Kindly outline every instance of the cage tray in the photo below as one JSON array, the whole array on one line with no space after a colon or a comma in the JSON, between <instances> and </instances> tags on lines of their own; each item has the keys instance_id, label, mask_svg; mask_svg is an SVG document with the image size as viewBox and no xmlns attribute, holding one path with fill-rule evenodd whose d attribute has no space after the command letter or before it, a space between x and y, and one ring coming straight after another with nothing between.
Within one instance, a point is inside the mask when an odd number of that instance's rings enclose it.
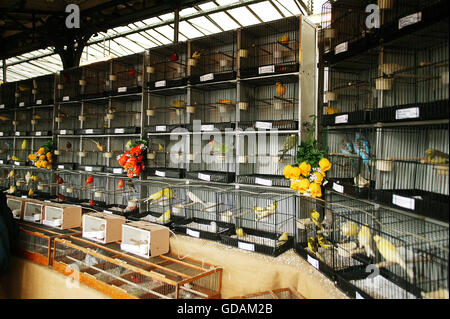
<instances>
[{"instance_id":1,"label":"cage tray","mask_svg":"<svg viewBox=\"0 0 450 319\"><path fill-rule=\"evenodd\" d=\"M217 225L216 232L208 231L212 229L210 229L210 225L212 221L202 219L194 217L185 219L184 218L180 221L172 224L174 231L181 234L185 234L192 237L210 240L215 241L220 241L220 235L230 229L231 225L218 221L214 221Z\"/></svg>"},{"instance_id":2,"label":"cage tray","mask_svg":"<svg viewBox=\"0 0 450 319\"><path fill-rule=\"evenodd\" d=\"M242 78L246 78L256 76L272 75L277 74L291 73L298 72L299 70L299 64L297 63L285 63L287 64L283 64L273 65L273 71L272 73L271 71L266 73L261 71L261 68L268 68L272 67L272 65L265 66L261 66L248 68L241 70L241 76Z\"/></svg>"},{"instance_id":3,"label":"cage tray","mask_svg":"<svg viewBox=\"0 0 450 319\"><path fill-rule=\"evenodd\" d=\"M449 117L449 100L442 100L433 102L404 105L377 109L372 112L370 119L371 123L383 122L387 123L390 122L413 121L444 119Z\"/></svg>"},{"instance_id":4,"label":"cage tray","mask_svg":"<svg viewBox=\"0 0 450 319\"><path fill-rule=\"evenodd\" d=\"M76 163L58 163L56 167L57 170L76 170L78 164Z\"/></svg>"},{"instance_id":5,"label":"cage tray","mask_svg":"<svg viewBox=\"0 0 450 319\"><path fill-rule=\"evenodd\" d=\"M202 81L203 77L204 76L198 76L198 75L190 77L190 83L193 84L209 83L216 82L227 81L236 79L236 72L234 71L228 71L230 72L214 73L212 79L204 81Z\"/></svg>"},{"instance_id":6,"label":"cage tray","mask_svg":"<svg viewBox=\"0 0 450 319\"><path fill-rule=\"evenodd\" d=\"M214 182L231 183L235 182L235 173L229 172L206 171L205 171L193 171L189 172L186 172L186 179L202 180Z\"/></svg>"},{"instance_id":7,"label":"cage tray","mask_svg":"<svg viewBox=\"0 0 450 319\"><path fill-rule=\"evenodd\" d=\"M263 121L241 122L239 124L239 128L244 130L248 128L252 128L256 129L260 128L268 129L289 130L298 130L298 121L288 120L267 121Z\"/></svg>"},{"instance_id":8,"label":"cage tray","mask_svg":"<svg viewBox=\"0 0 450 319\"><path fill-rule=\"evenodd\" d=\"M124 87L118 88L114 90L111 92L111 96L127 95L128 94L141 93L142 91L142 86L136 86L134 87ZM120 89L120 93L119 91Z\"/></svg>"},{"instance_id":9,"label":"cage tray","mask_svg":"<svg viewBox=\"0 0 450 319\"><path fill-rule=\"evenodd\" d=\"M79 165L78 168L78 170L82 171L91 172L103 172L104 168L103 166L97 166L83 165Z\"/></svg>"},{"instance_id":10,"label":"cage tray","mask_svg":"<svg viewBox=\"0 0 450 319\"><path fill-rule=\"evenodd\" d=\"M124 134L139 134L140 132L140 128L138 127L123 127L119 128L109 128L105 129L105 133L108 134L119 134L117 135Z\"/></svg>"},{"instance_id":11,"label":"cage tray","mask_svg":"<svg viewBox=\"0 0 450 319\"><path fill-rule=\"evenodd\" d=\"M139 208L137 208L133 210L127 211L125 211L126 205L109 204L111 205L106 205L105 211L110 212L115 215L123 216L127 218L129 218L129 216L134 215L139 213Z\"/></svg>"},{"instance_id":12,"label":"cage tray","mask_svg":"<svg viewBox=\"0 0 450 319\"><path fill-rule=\"evenodd\" d=\"M149 176L155 176L171 178L184 178L186 173L185 169L165 168L148 168L147 171Z\"/></svg>"},{"instance_id":13,"label":"cage tray","mask_svg":"<svg viewBox=\"0 0 450 319\"><path fill-rule=\"evenodd\" d=\"M359 111L340 113L329 115L323 115L322 120L322 125L329 126L340 125L363 124L369 123L371 118L372 110L362 110L364 111Z\"/></svg>"},{"instance_id":14,"label":"cage tray","mask_svg":"<svg viewBox=\"0 0 450 319\"><path fill-rule=\"evenodd\" d=\"M56 134L59 135L71 135L75 134L75 130L64 130L60 129L62 130L56 130Z\"/></svg>"},{"instance_id":15,"label":"cage tray","mask_svg":"<svg viewBox=\"0 0 450 319\"><path fill-rule=\"evenodd\" d=\"M241 175L237 176L237 182L241 184L256 185L268 186L283 187L290 187L290 180L285 179L283 176L273 175L259 175L256 174L252 175Z\"/></svg>"},{"instance_id":16,"label":"cage tray","mask_svg":"<svg viewBox=\"0 0 450 319\"><path fill-rule=\"evenodd\" d=\"M147 82L147 89L152 90L158 90L166 88L170 88L177 87L186 86L187 84L187 78L183 78L179 79L174 79L157 81L153 81ZM164 81L165 81L165 86L161 86L155 87L156 83L160 82Z\"/></svg>"},{"instance_id":17,"label":"cage tray","mask_svg":"<svg viewBox=\"0 0 450 319\"><path fill-rule=\"evenodd\" d=\"M97 128L95 129L79 129L75 130L75 134L84 135L90 135L94 134L95 135L99 135L104 134L104 131L106 131L102 128Z\"/></svg>"},{"instance_id":18,"label":"cage tray","mask_svg":"<svg viewBox=\"0 0 450 319\"><path fill-rule=\"evenodd\" d=\"M358 187L354 182L354 179L350 178L327 178L328 182L325 186L327 190L328 189L334 190L339 193L354 196L358 198L365 199L369 199L370 195L370 190L375 188L375 181L370 181L370 186L363 188Z\"/></svg>"},{"instance_id":19,"label":"cage tray","mask_svg":"<svg viewBox=\"0 0 450 319\"><path fill-rule=\"evenodd\" d=\"M187 129L187 124L166 124L162 125L151 125L147 127L146 133L168 133L172 131L177 128L183 128Z\"/></svg>"},{"instance_id":20,"label":"cage tray","mask_svg":"<svg viewBox=\"0 0 450 319\"><path fill-rule=\"evenodd\" d=\"M32 132L32 134L29 135L36 136L50 136L52 135L52 131L35 131L36 132Z\"/></svg>"}]
</instances>

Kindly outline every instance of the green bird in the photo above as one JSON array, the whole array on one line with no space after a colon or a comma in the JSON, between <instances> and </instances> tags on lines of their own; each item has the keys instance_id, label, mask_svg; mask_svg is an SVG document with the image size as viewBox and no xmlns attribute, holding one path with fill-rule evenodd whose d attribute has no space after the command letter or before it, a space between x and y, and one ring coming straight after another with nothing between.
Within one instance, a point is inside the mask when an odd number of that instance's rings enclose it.
<instances>
[{"instance_id":1,"label":"green bird","mask_svg":"<svg viewBox=\"0 0 450 319\"><path fill-rule=\"evenodd\" d=\"M228 153L228 146L225 145L217 142L212 139L208 141L212 149L212 152L216 153L220 153L224 154Z\"/></svg>"},{"instance_id":2,"label":"green bird","mask_svg":"<svg viewBox=\"0 0 450 319\"><path fill-rule=\"evenodd\" d=\"M295 134L291 134L291 135L287 137L283 143L282 150L281 150L278 152L282 155L279 155L279 161L281 162L289 151L295 147L297 143L297 135Z\"/></svg>"}]
</instances>

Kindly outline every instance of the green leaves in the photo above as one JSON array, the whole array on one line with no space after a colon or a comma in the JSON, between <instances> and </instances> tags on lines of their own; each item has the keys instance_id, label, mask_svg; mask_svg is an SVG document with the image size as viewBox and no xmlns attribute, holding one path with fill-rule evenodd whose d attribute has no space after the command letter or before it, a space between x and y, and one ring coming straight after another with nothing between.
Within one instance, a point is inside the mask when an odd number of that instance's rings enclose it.
<instances>
[{"instance_id":1,"label":"green leaves","mask_svg":"<svg viewBox=\"0 0 450 319\"><path fill-rule=\"evenodd\" d=\"M50 152L52 152L54 149L55 148L53 140L51 140L47 142L42 146L45 149L45 153Z\"/></svg>"},{"instance_id":2,"label":"green leaves","mask_svg":"<svg viewBox=\"0 0 450 319\"><path fill-rule=\"evenodd\" d=\"M314 131L316 116L314 115L310 115L313 119L312 124L308 133L306 140L300 144L297 154L297 162L300 163L305 162L309 164L314 168L319 166L319 161L326 156L326 151L319 150L317 145L318 143L316 139L314 139Z\"/></svg>"}]
</instances>

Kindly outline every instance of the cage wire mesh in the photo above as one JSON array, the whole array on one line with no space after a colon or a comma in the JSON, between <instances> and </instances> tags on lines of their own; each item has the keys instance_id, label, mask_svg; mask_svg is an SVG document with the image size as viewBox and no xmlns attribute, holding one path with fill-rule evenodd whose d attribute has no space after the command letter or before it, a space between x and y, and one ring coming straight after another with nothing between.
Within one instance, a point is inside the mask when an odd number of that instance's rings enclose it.
<instances>
[{"instance_id":1,"label":"cage wire mesh","mask_svg":"<svg viewBox=\"0 0 450 319\"><path fill-rule=\"evenodd\" d=\"M60 72L57 79L57 93L58 101L62 101L64 102L78 100L81 98L81 86L79 85L79 81L82 77L82 68L75 68L66 70Z\"/></svg>"},{"instance_id":2,"label":"cage wire mesh","mask_svg":"<svg viewBox=\"0 0 450 319\"><path fill-rule=\"evenodd\" d=\"M11 108L15 107L16 102L17 98L15 95L16 88L16 84L13 82L9 82L11 83L2 83L0 86L0 93L1 91L0 100L0 105L4 108Z\"/></svg>"},{"instance_id":3,"label":"cage wire mesh","mask_svg":"<svg viewBox=\"0 0 450 319\"><path fill-rule=\"evenodd\" d=\"M143 79L142 77L143 73L142 65L143 67L143 54L139 53L127 56L118 58L112 60L112 75L116 76L112 83L112 94L138 93L142 91Z\"/></svg>"},{"instance_id":4,"label":"cage wire mesh","mask_svg":"<svg viewBox=\"0 0 450 319\"><path fill-rule=\"evenodd\" d=\"M20 133L14 133L17 135L18 134L22 136L31 135L31 130L32 126L31 122L32 116L32 112L31 112L27 109L17 109L15 113L15 122L13 122L14 127L14 131Z\"/></svg>"},{"instance_id":5,"label":"cage wire mesh","mask_svg":"<svg viewBox=\"0 0 450 319\"><path fill-rule=\"evenodd\" d=\"M169 131L174 127L187 124L187 89L162 90L153 92L150 92L148 106L146 110L147 124L151 132L164 132Z\"/></svg>"},{"instance_id":6,"label":"cage wire mesh","mask_svg":"<svg viewBox=\"0 0 450 319\"><path fill-rule=\"evenodd\" d=\"M81 121L79 121L79 116L82 115L82 109L80 104L75 102L72 103L68 102L66 103L60 103L56 106L55 111L55 127L58 134L63 135L67 135L74 134L76 130L81 128Z\"/></svg>"},{"instance_id":7,"label":"cage wire mesh","mask_svg":"<svg viewBox=\"0 0 450 319\"><path fill-rule=\"evenodd\" d=\"M81 87L82 95L85 99L102 97L108 94L110 90L110 81L108 76L110 69L110 62L99 62L82 67L82 77L78 83Z\"/></svg>"},{"instance_id":8,"label":"cage wire mesh","mask_svg":"<svg viewBox=\"0 0 450 319\"><path fill-rule=\"evenodd\" d=\"M57 156L58 166L61 165L64 167L64 165L73 165L79 162L80 138L68 137L64 135L57 135L57 141L56 145L55 154Z\"/></svg>"},{"instance_id":9,"label":"cage wire mesh","mask_svg":"<svg viewBox=\"0 0 450 319\"><path fill-rule=\"evenodd\" d=\"M30 121L31 125L31 131L33 135L39 136L52 135L53 127L53 121L47 119L53 119L53 105L45 107L37 107L33 108L32 112L32 116Z\"/></svg>"},{"instance_id":10,"label":"cage wire mesh","mask_svg":"<svg viewBox=\"0 0 450 319\"><path fill-rule=\"evenodd\" d=\"M0 108L1 134L0 134L2 137L14 135L14 127L13 123L14 119L14 111L6 108Z\"/></svg>"},{"instance_id":11,"label":"cage wire mesh","mask_svg":"<svg viewBox=\"0 0 450 319\"><path fill-rule=\"evenodd\" d=\"M263 75L267 73L282 73L297 72L299 69L299 35L300 25L298 17L292 17L277 21L261 24L257 26L244 28L242 31L241 46L239 53L241 64L241 75L245 77L252 76Z\"/></svg>"},{"instance_id":12,"label":"cage wire mesh","mask_svg":"<svg viewBox=\"0 0 450 319\"><path fill-rule=\"evenodd\" d=\"M179 43L179 44L163 46L164 47L154 48L149 50L150 60L148 68L147 66L148 81L147 85L149 89L156 89L166 87L173 87L185 85L187 74L187 62L188 58L187 53L187 43Z\"/></svg>"},{"instance_id":13,"label":"cage wire mesh","mask_svg":"<svg viewBox=\"0 0 450 319\"><path fill-rule=\"evenodd\" d=\"M33 230L32 228L22 227L19 227L17 249L18 249L18 253L28 259L47 266L50 264L51 258L51 241L52 235L49 233Z\"/></svg>"},{"instance_id":14,"label":"cage wire mesh","mask_svg":"<svg viewBox=\"0 0 450 319\"><path fill-rule=\"evenodd\" d=\"M121 96L113 97L108 104L102 109L100 109L103 114L103 126L106 134L133 134L140 133L141 129L141 103L142 105L141 96L137 95L132 95L128 96L119 97Z\"/></svg>"}]
</instances>

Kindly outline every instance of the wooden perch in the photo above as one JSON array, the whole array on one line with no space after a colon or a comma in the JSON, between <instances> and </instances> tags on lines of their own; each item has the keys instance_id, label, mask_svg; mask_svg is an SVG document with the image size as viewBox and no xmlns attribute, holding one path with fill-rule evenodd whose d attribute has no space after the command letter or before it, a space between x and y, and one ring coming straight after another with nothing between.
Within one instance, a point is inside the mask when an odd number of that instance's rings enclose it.
<instances>
[{"instance_id":1,"label":"wooden perch","mask_svg":"<svg viewBox=\"0 0 450 319\"><path fill-rule=\"evenodd\" d=\"M217 207L217 206L221 204L222 203L217 203L219 204L215 204L207 207L202 208L201 211L205 211L211 208Z\"/></svg>"},{"instance_id":2,"label":"wooden perch","mask_svg":"<svg viewBox=\"0 0 450 319\"><path fill-rule=\"evenodd\" d=\"M265 218L269 217L276 214L276 212L271 212L266 215L257 217L256 220L256 222L258 222Z\"/></svg>"},{"instance_id":3,"label":"wooden perch","mask_svg":"<svg viewBox=\"0 0 450 319\"><path fill-rule=\"evenodd\" d=\"M264 49L259 46L255 44L252 44L252 47L255 48L256 48L270 55L274 54L273 53Z\"/></svg>"},{"instance_id":4,"label":"wooden perch","mask_svg":"<svg viewBox=\"0 0 450 319\"><path fill-rule=\"evenodd\" d=\"M284 47L289 49L291 51L296 51L287 45L285 44L284 44L279 41L275 42L277 43Z\"/></svg>"},{"instance_id":5,"label":"wooden perch","mask_svg":"<svg viewBox=\"0 0 450 319\"><path fill-rule=\"evenodd\" d=\"M274 98L285 102L288 103L292 104L292 102L285 98L280 97L278 96L274 96Z\"/></svg>"},{"instance_id":6,"label":"wooden perch","mask_svg":"<svg viewBox=\"0 0 450 319\"><path fill-rule=\"evenodd\" d=\"M350 154L334 153L330 153L330 156L338 156L350 158L358 158L359 156L360 155L354 154Z\"/></svg>"},{"instance_id":7,"label":"wooden perch","mask_svg":"<svg viewBox=\"0 0 450 319\"><path fill-rule=\"evenodd\" d=\"M231 217L236 218L237 218L248 214L254 211L254 209L250 209L252 210L248 210L238 214L234 216Z\"/></svg>"},{"instance_id":8,"label":"wooden perch","mask_svg":"<svg viewBox=\"0 0 450 319\"><path fill-rule=\"evenodd\" d=\"M217 51L217 54L221 54L231 59L234 59L234 57L230 55L220 51Z\"/></svg>"}]
</instances>

